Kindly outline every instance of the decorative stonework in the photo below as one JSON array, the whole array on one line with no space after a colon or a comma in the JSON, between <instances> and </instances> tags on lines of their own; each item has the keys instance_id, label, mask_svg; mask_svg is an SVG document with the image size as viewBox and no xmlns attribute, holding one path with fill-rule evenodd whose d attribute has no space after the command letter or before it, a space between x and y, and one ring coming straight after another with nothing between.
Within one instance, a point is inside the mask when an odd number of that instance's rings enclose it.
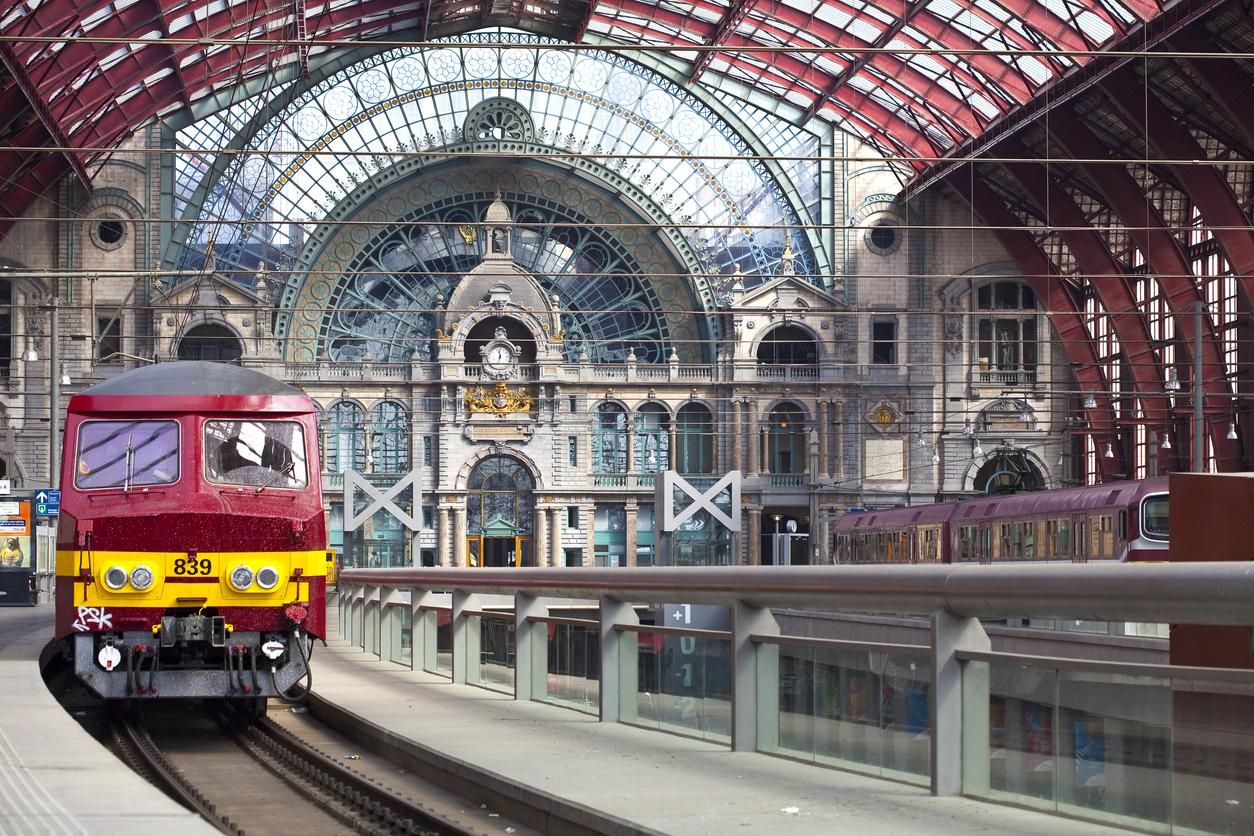
<instances>
[{"instance_id":1,"label":"decorative stonework","mask_svg":"<svg viewBox=\"0 0 1254 836\"><path fill-rule=\"evenodd\" d=\"M480 413L501 416L516 413L528 413L534 404L531 395L522 389L516 390L510 389L504 381L498 381L493 389L487 390L480 386L469 390L464 398L467 409L472 415Z\"/></svg>"},{"instance_id":2,"label":"decorative stonework","mask_svg":"<svg viewBox=\"0 0 1254 836\"><path fill-rule=\"evenodd\" d=\"M886 433L899 430L902 416L900 411L894 403L886 400L880 400L867 412L866 419L871 426L880 433Z\"/></svg>"}]
</instances>

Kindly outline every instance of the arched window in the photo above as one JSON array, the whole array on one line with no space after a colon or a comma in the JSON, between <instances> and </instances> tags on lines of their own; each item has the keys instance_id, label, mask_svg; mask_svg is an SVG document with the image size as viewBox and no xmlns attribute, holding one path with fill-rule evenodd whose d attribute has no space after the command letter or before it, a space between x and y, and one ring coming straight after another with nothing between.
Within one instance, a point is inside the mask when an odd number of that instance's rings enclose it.
<instances>
[{"instance_id":1,"label":"arched window","mask_svg":"<svg viewBox=\"0 0 1254 836\"><path fill-rule=\"evenodd\" d=\"M468 479L467 526L468 534L472 536L481 534L487 524L512 527L518 535L532 532L534 481L528 469L516 459L506 456L490 456L477 464Z\"/></svg>"},{"instance_id":2,"label":"arched window","mask_svg":"<svg viewBox=\"0 0 1254 836\"><path fill-rule=\"evenodd\" d=\"M677 417L677 468L680 473L688 474L701 473L712 473L714 466L714 440L712 416L709 409L701 404L687 404L679 410Z\"/></svg>"},{"instance_id":3,"label":"arched window","mask_svg":"<svg viewBox=\"0 0 1254 836\"><path fill-rule=\"evenodd\" d=\"M399 474L409 471L408 420L406 410L400 402L393 400L386 400L376 403L371 409L370 417L371 429L371 451L374 472Z\"/></svg>"},{"instance_id":4,"label":"arched window","mask_svg":"<svg viewBox=\"0 0 1254 836\"><path fill-rule=\"evenodd\" d=\"M366 451L365 410L353 401L341 400L332 405L328 411L326 430L326 467L328 472L342 472L346 470L354 470L364 473L366 466Z\"/></svg>"},{"instance_id":5,"label":"arched window","mask_svg":"<svg viewBox=\"0 0 1254 836\"><path fill-rule=\"evenodd\" d=\"M786 324L774 328L764 335L757 349L757 359L760 364L778 366L815 366L817 362L817 345L812 335L806 330L798 326Z\"/></svg>"},{"instance_id":6,"label":"arched window","mask_svg":"<svg viewBox=\"0 0 1254 836\"><path fill-rule=\"evenodd\" d=\"M238 362L243 352L240 341L230 329L220 324L208 323L195 326L187 331L178 345L178 359L183 360L193 360L231 363Z\"/></svg>"},{"instance_id":7,"label":"arched window","mask_svg":"<svg viewBox=\"0 0 1254 836\"><path fill-rule=\"evenodd\" d=\"M663 407L654 403L647 403L640 408L635 417L634 426L635 435L634 444L634 470L643 473L653 473L665 471L669 463L669 415Z\"/></svg>"},{"instance_id":8,"label":"arched window","mask_svg":"<svg viewBox=\"0 0 1254 836\"><path fill-rule=\"evenodd\" d=\"M1038 346L1035 293L1028 285L1013 281L998 281L979 286L976 291L977 329L977 360L982 382L1011 383L1026 383L1035 381L1038 358Z\"/></svg>"},{"instance_id":9,"label":"arched window","mask_svg":"<svg viewBox=\"0 0 1254 836\"><path fill-rule=\"evenodd\" d=\"M620 406L609 402L598 405L593 416L592 441L592 472L597 473L625 473L627 468L626 451L626 411Z\"/></svg>"},{"instance_id":10,"label":"arched window","mask_svg":"<svg viewBox=\"0 0 1254 836\"><path fill-rule=\"evenodd\" d=\"M800 407L791 403L783 403L775 407L770 413L768 420L768 455L771 472L777 474L803 473L806 469L805 419Z\"/></svg>"}]
</instances>

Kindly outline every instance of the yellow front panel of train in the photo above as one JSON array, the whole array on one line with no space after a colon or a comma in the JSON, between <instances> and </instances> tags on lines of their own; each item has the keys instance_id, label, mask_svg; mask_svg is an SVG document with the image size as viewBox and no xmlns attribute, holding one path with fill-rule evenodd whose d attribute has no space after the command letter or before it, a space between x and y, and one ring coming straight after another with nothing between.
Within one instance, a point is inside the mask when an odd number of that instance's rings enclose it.
<instances>
[{"instance_id":1,"label":"yellow front panel of train","mask_svg":"<svg viewBox=\"0 0 1254 836\"><path fill-rule=\"evenodd\" d=\"M155 607L280 605L308 595L303 582L326 575L325 551L279 552L204 552L191 555L185 552L73 551L57 552L57 575L64 580L73 577L74 606L136 606ZM94 579L86 585L80 579L83 569ZM301 583L294 581L298 569Z\"/></svg>"}]
</instances>

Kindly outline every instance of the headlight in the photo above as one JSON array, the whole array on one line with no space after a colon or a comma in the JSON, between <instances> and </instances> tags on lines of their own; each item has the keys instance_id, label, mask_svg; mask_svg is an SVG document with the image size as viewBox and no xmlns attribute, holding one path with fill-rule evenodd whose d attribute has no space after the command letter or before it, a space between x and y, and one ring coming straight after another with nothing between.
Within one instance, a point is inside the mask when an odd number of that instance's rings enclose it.
<instances>
[{"instance_id":1,"label":"headlight","mask_svg":"<svg viewBox=\"0 0 1254 836\"><path fill-rule=\"evenodd\" d=\"M128 578L127 573L122 567L116 566L112 566L107 569L104 576L104 582L107 587L112 590L120 590L126 583Z\"/></svg>"},{"instance_id":2,"label":"headlight","mask_svg":"<svg viewBox=\"0 0 1254 836\"><path fill-rule=\"evenodd\" d=\"M154 578L153 570L146 566L141 565L134 568L130 575L130 581L133 587L141 591L148 589L152 585Z\"/></svg>"},{"instance_id":3,"label":"headlight","mask_svg":"<svg viewBox=\"0 0 1254 836\"><path fill-rule=\"evenodd\" d=\"M268 590L273 589L277 584L279 580L279 575L278 570L273 567L267 566L262 568L257 572L256 579L257 584L262 588Z\"/></svg>"},{"instance_id":4,"label":"headlight","mask_svg":"<svg viewBox=\"0 0 1254 836\"><path fill-rule=\"evenodd\" d=\"M247 590L252 583L254 578L254 573L248 566L239 566L232 570L230 577L231 585L238 590L242 591Z\"/></svg>"}]
</instances>

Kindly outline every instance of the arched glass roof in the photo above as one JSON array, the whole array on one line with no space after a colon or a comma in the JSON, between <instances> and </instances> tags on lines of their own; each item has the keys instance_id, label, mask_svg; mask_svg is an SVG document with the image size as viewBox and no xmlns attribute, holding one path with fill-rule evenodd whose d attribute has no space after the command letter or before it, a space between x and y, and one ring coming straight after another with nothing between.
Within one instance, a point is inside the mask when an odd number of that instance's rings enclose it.
<instances>
[{"instance_id":1,"label":"arched glass roof","mask_svg":"<svg viewBox=\"0 0 1254 836\"><path fill-rule=\"evenodd\" d=\"M708 106L674 83L621 56L595 50L576 54L539 48L554 42L523 34L510 35L506 46L498 34L465 36L459 45L389 50L338 71L294 97L272 90L187 127L177 137L186 149L233 148L232 155L180 154L175 161L175 211L193 224L175 261L182 269L198 269L211 241L217 270L236 270L245 282L262 263L269 269L288 269L299 245L349 194L415 152L524 153L586 163L592 174L610 172L631 184L658 215L654 220L684 237L695 260L691 270L730 276L737 268L761 281L777 273L785 231L815 224L806 204L819 192L818 138L776 118L757 113L746 124L756 148ZM516 135L469 136L465 127L470 111L483 103L503 100L521 104L526 130ZM782 183L756 155L783 147L796 155ZM813 253L803 236L796 238L797 274L817 273Z\"/></svg>"},{"instance_id":2,"label":"arched glass roof","mask_svg":"<svg viewBox=\"0 0 1254 836\"><path fill-rule=\"evenodd\" d=\"M1029 100L1045 86L1090 60L1083 51L1100 49L1162 11L1157 0L703 0L681 4L655 0L533 0L485 5L436 0L280 4L260 7L245 0L0 0L0 52L0 165L11 179L0 192L0 215L11 219L67 170L87 181L85 163L152 118L192 107L214 110L225 90L244 82L267 83L303 75L339 41L427 39L505 25L571 42L660 47L686 67L689 81L718 88L738 81L794 110L799 125L816 116L854 133L886 154L903 156L917 172Z\"/></svg>"}]
</instances>

